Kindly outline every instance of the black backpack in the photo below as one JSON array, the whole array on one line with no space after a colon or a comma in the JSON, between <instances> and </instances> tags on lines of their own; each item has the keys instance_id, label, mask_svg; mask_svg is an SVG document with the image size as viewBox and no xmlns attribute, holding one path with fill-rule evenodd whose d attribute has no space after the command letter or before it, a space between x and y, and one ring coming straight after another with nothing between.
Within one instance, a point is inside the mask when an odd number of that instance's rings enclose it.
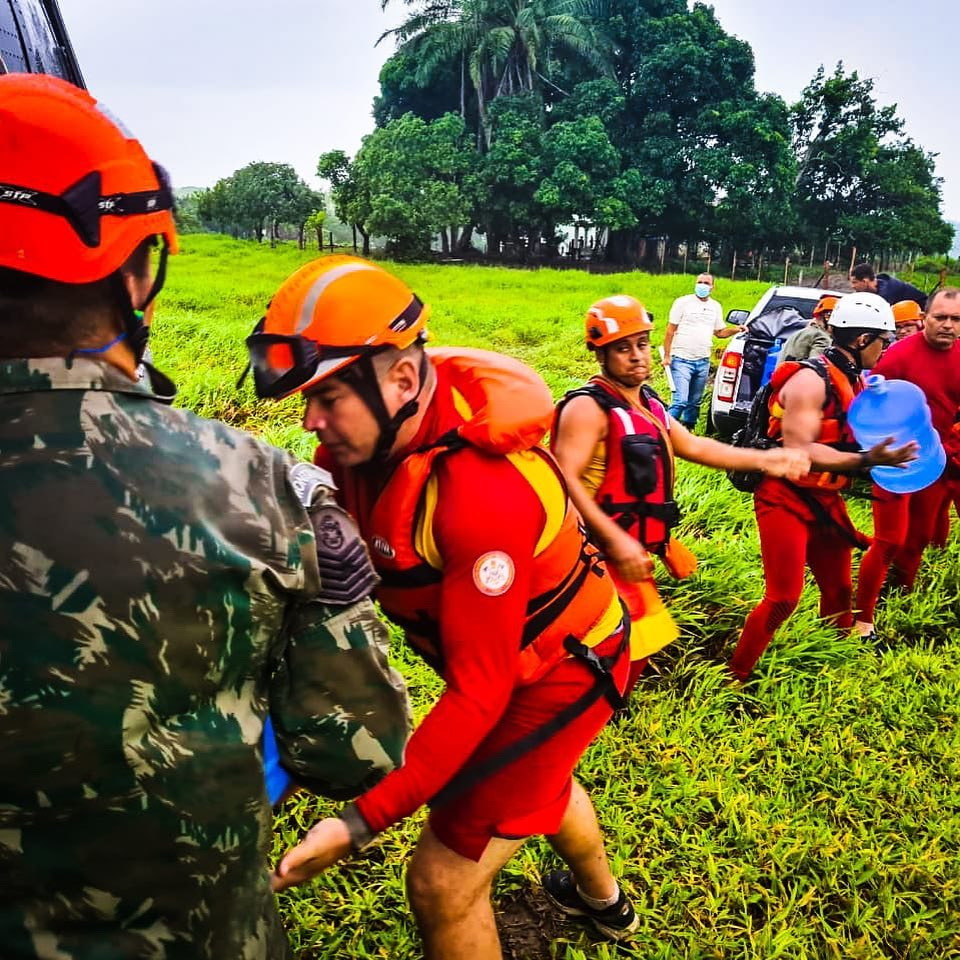
<instances>
[{"instance_id":1,"label":"black backpack","mask_svg":"<svg viewBox=\"0 0 960 960\"><path fill-rule=\"evenodd\" d=\"M768 436L769 416L768 406L772 390L769 381L755 393L745 424L734 433L730 446L764 450L778 445L778 441L772 439ZM727 470L727 476L733 486L741 492L752 493L758 486L764 475L761 471Z\"/></svg>"},{"instance_id":2,"label":"black backpack","mask_svg":"<svg viewBox=\"0 0 960 960\"><path fill-rule=\"evenodd\" d=\"M735 447L765 450L780 445L781 440L770 438L768 434L770 416L769 403L773 388L772 378L754 394L746 422L734 433L730 444ZM741 492L753 493L765 475L760 471L728 470L727 475L732 485ZM792 361L799 366L815 370L824 381L826 389L825 407L829 403L834 391L826 367L816 357L808 360Z\"/></svg>"}]
</instances>

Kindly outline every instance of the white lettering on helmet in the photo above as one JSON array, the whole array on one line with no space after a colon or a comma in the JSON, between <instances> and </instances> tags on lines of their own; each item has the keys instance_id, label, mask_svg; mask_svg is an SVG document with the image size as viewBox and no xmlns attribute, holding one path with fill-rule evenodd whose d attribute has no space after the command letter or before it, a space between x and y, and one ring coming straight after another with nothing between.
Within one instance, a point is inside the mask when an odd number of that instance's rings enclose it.
<instances>
[{"instance_id":1,"label":"white lettering on helmet","mask_svg":"<svg viewBox=\"0 0 960 960\"><path fill-rule=\"evenodd\" d=\"M13 188L7 188L0 191L0 201L12 202L28 204L33 202L36 196L36 191L32 191Z\"/></svg>"}]
</instances>

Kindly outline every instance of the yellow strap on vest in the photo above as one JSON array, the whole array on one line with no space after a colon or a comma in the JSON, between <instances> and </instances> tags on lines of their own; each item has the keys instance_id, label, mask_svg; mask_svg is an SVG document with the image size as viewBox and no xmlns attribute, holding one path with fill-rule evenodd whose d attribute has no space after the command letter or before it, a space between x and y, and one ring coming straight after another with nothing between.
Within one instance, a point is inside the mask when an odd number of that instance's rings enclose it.
<instances>
[{"instance_id":1,"label":"yellow strap on vest","mask_svg":"<svg viewBox=\"0 0 960 960\"><path fill-rule=\"evenodd\" d=\"M423 558L434 569L442 569L443 565L442 557L439 553L433 533L433 522L438 500L438 481L435 474L431 473L428 477L424 492L423 507L420 512L414 535L414 548L417 554Z\"/></svg>"},{"instance_id":2,"label":"yellow strap on vest","mask_svg":"<svg viewBox=\"0 0 960 960\"><path fill-rule=\"evenodd\" d=\"M521 474L539 498L546 516L545 522L533 555L538 556L553 542L560 530L566 515L568 504L566 492L552 467L543 456L528 450L507 455L507 459Z\"/></svg>"},{"instance_id":3,"label":"yellow strap on vest","mask_svg":"<svg viewBox=\"0 0 960 960\"><path fill-rule=\"evenodd\" d=\"M518 470L540 499L546 516L545 522L534 551L534 556L538 556L553 542L560 530L566 515L567 503L566 493L552 467L543 457L531 451L523 451L507 455L507 459ZM414 534L414 550L434 569L442 569L443 563L433 533L433 522L438 500L438 483L436 475L431 473L425 486L423 503Z\"/></svg>"},{"instance_id":4,"label":"yellow strap on vest","mask_svg":"<svg viewBox=\"0 0 960 960\"><path fill-rule=\"evenodd\" d=\"M457 412L466 422L473 418L474 412L468 402L461 392L454 387L451 387L451 395L454 407Z\"/></svg>"},{"instance_id":5,"label":"yellow strap on vest","mask_svg":"<svg viewBox=\"0 0 960 960\"><path fill-rule=\"evenodd\" d=\"M618 595L614 592L611 601L604 613L580 641L587 647L595 647L611 636L620 628L625 614Z\"/></svg>"}]
</instances>

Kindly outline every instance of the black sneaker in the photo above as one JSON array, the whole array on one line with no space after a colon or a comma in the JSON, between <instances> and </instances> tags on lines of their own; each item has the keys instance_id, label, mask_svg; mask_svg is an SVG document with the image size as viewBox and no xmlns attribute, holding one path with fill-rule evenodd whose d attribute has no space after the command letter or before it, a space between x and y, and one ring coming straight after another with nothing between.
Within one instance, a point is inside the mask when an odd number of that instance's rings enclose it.
<instances>
[{"instance_id":1,"label":"black sneaker","mask_svg":"<svg viewBox=\"0 0 960 960\"><path fill-rule=\"evenodd\" d=\"M543 889L549 900L568 916L584 918L589 921L602 936L609 940L620 941L629 939L639 926L639 920L633 906L621 888L617 902L610 907L595 909L587 905L578 892L572 873L566 870L558 870L545 875L542 881Z\"/></svg>"}]
</instances>

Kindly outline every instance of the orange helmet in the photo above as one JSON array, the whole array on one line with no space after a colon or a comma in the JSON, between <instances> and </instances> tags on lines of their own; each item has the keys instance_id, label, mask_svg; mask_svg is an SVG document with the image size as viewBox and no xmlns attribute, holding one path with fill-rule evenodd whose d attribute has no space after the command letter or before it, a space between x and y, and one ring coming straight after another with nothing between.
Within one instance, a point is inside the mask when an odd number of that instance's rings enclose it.
<instances>
[{"instance_id":1,"label":"orange helmet","mask_svg":"<svg viewBox=\"0 0 960 960\"><path fill-rule=\"evenodd\" d=\"M303 265L281 285L247 343L258 397L278 399L302 391L361 359L389 347L403 349L427 338L425 325L430 311L400 279L371 262L351 256L328 256Z\"/></svg>"},{"instance_id":2,"label":"orange helmet","mask_svg":"<svg viewBox=\"0 0 960 960\"><path fill-rule=\"evenodd\" d=\"M634 297L627 295L616 295L596 301L588 310L585 317L585 340L588 347L595 349L631 335L652 330L653 326L652 318L641 303Z\"/></svg>"},{"instance_id":3,"label":"orange helmet","mask_svg":"<svg viewBox=\"0 0 960 960\"><path fill-rule=\"evenodd\" d=\"M813 310L813 316L816 317L826 312L832 312L840 298L832 295L823 295L819 300Z\"/></svg>"},{"instance_id":4,"label":"orange helmet","mask_svg":"<svg viewBox=\"0 0 960 960\"><path fill-rule=\"evenodd\" d=\"M56 77L30 74L0 75L0 266L66 283L88 283L104 278L118 269L145 238L162 234L171 253L177 250L172 191L165 172L148 158L139 142L114 121L90 94Z\"/></svg>"},{"instance_id":5,"label":"orange helmet","mask_svg":"<svg viewBox=\"0 0 960 960\"><path fill-rule=\"evenodd\" d=\"M924 316L923 312L920 308L919 304L912 300L902 300L892 306L895 324L898 326L909 323L921 323Z\"/></svg>"}]
</instances>

